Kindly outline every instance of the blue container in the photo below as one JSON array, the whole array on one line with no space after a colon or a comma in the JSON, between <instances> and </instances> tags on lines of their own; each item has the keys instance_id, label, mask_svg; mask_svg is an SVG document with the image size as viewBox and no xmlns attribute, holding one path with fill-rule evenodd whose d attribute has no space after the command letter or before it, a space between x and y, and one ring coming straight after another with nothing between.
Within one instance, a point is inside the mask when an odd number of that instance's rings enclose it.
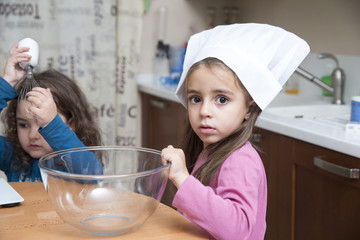
<instances>
[{"instance_id":1,"label":"blue container","mask_svg":"<svg viewBox=\"0 0 360 240\"><path fill-rule=\"evenodd\" d=\"M351 122L355 122L360 123L360 96L354 96L353 98L352 96L351 107Z\"/></svg>"}]
</instances>

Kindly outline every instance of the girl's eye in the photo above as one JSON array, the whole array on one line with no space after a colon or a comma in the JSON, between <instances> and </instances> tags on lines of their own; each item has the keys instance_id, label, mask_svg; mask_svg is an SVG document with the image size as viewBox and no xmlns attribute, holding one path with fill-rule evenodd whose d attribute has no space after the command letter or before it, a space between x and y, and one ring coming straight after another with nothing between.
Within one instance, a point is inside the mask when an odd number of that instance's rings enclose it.
<instances>
[{"instance_id":1,"label":"girl's eye","mask_svg":"<svg viewBox=\"0 0 360 240\"><path fill-rule=\"evenodd\" d=\"M21 128L27 128L29 125L26 123L18 123L18 126Z\"/></svg>"},{"instance_id":2,"label":"girl's eye","mask_svg":"<svg viewBox=\"0 0 360 240\"><path fill-rule=\"evenodd\" d=\"M189 98L190 102L194 104L194 103L198 103L202 100L197 96L193 96Z\"/></svg>"},{"instance_id":3,"label":"girl's eye","mask_svg":"<svg viewBox=\"0 0 360 240\"><path fill-rule=\"evenodd\" d=\"M216 99L217 103L224 104L225 104L229 101L228 98L224 97L225 96L221 96Z\"/></svg>"}]
</instances>

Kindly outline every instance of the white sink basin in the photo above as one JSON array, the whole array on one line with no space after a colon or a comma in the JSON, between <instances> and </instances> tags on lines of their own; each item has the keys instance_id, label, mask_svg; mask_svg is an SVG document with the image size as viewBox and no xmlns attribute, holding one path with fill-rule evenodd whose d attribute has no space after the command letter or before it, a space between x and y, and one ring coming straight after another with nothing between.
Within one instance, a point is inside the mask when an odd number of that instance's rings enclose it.
<instances>
[{"instance_id":1,"label":"white sink basin","mask_svg":"<svg viewBox=\"0 0 360 240\"><path fill-rule=\"evenodd\" d=\"M329 104L325 105L305 105L297 106L275 107L271 107L265 110L265 112L278 116L293 119L301 119L309 121L314 121L327 124L343 127L349 122L350 118L350 111L351 107L348 105L336 105Z\"/></svg>"}]
</instances>

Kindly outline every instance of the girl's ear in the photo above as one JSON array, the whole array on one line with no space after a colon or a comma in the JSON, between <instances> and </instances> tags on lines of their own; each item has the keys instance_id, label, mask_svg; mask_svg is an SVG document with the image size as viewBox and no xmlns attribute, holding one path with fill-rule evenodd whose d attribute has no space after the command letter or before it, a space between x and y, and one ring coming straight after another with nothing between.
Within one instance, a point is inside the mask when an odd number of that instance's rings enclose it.
<instances>
[{"instance_id":1,"label":"girl's ear","mask_svg":"<svg viewBox=\"0 0 360 240\"><path fill-rule=\"evenodd\" d=\"M252 112L252 108L256 107L255 106L255 104L254 100L250 100L252 101L249 101L247 108L246 114L244 118L246 120L248 120L249 119Z\"/></svg>"},{"instance_id":2,"label":"girl's ear","mask_svg":"<svg viewBox=\"0 0 360 240\"><path fill-rule=\"evenodd\" d=\"M72 117L68 120L67 124L69 128L73 131L75 130L75 122L73 118Z\"/></svg>"},{"instance_id":3,"label":"girl's ear","mask_svg":"<svg viewBox=\"0 0 360 240\"><path fill-rule=\"evenodd\" d=\"M251 109L254 105L255 104L254 100L250 100L248 104L247 111L247 113L249 113Z\"/></svg>"}]
</instances>

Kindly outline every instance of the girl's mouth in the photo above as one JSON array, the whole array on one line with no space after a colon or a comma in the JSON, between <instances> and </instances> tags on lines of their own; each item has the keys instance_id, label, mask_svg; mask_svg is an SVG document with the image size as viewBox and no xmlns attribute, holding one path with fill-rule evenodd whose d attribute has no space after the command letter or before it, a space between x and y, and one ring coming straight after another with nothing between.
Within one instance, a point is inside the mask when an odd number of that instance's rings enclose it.
<instances>
[{"instance_id":1,"label":"girl's mouth","mask_svg":"<svg viewBox=\"0 0 360 240\"><path fill-rule=\"evenodd\" d=\"M209 126L203 125L201 125L199 129L201 133L205 134L209 134L214 132L215 129Z\"/></svg>"},{"instance_id":2,"label":"girl's mouth","mask_svg":"<svg viewBox=\"0 0 360 240\"><path fill-rule=\"evenodd\" d=\"M40 146L38 145L32 144L28 146L31 148L40 148Z\"/></svg>"}]
</instances>

